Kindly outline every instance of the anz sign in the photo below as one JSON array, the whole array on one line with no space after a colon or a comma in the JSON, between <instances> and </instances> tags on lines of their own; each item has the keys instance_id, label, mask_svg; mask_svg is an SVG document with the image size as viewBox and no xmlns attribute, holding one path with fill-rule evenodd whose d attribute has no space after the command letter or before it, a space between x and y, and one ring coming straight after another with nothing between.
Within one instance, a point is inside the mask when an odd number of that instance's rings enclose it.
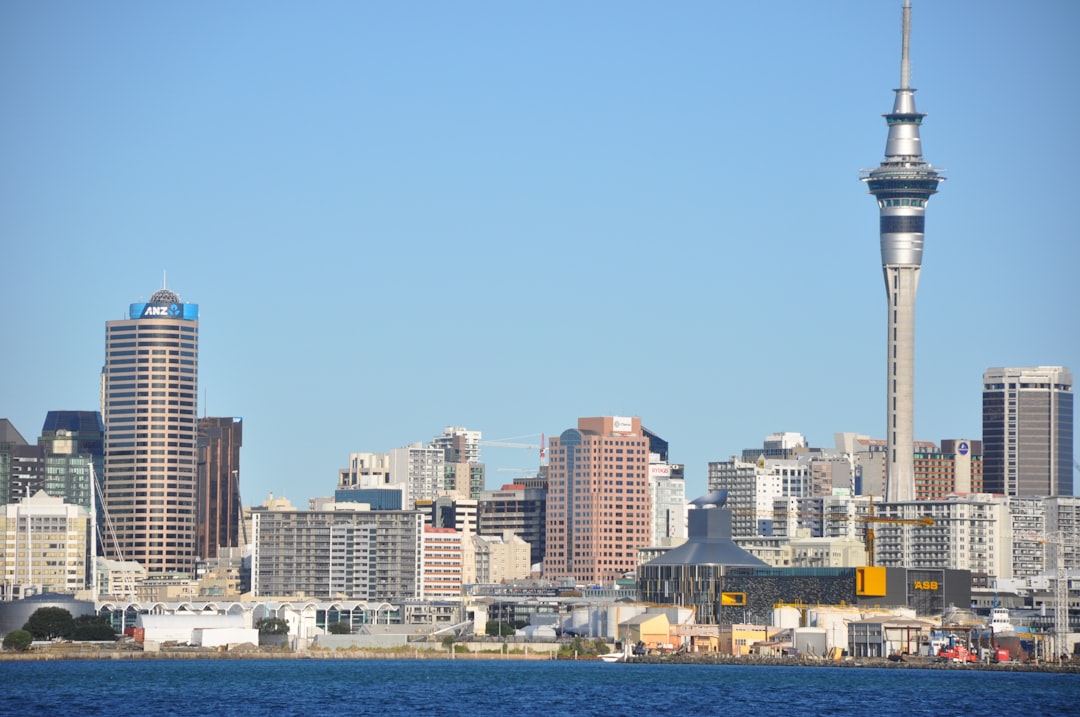
<instances>
[{"instance_id":1,"label":"anz sign","mask_svg":"<svg viewBox=\"0 0 1080 717\"><path fill-rule=\"evenodd\" d=\"M182 314L180 306L176 304L165 305L153 304L149 304L143 309L142 318L151 317L161 317L180 318Z\"/></svg>"},{"instance_id":2,"label":"anz sign","mask_svg":"<svg viewBox=\"0 0 1080 717\"><path fill-rule=\"evenodd\" d=\"M169 304L159 303L149 303L143 304L130 304L129 318L133 319L150 318L164 318L194 320L198 319L198 304L173 303Z\"/></svg>"}]
</instances>

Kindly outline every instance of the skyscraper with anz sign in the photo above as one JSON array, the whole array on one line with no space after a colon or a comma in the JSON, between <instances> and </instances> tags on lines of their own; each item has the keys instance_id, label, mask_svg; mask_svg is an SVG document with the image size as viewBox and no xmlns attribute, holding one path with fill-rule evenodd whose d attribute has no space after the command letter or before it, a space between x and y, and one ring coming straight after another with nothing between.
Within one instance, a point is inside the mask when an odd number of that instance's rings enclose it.
<instances>
[{"instance_id":1,"label":"skyscraper with anz sign","mask_svg":"<svg viewBox=\"0 0 1080 717\"><path fill-rule=\"evenodd\" d=\"M150 573L187 572L194 567L196 532L198 305L183 303L175 292L164 289L155 292L147 303L131 303L127 319L106 322L106 354L102 377L102 414L105 426L105 470L102 500L105 509L104 550L107 557L140 562Z\"/></svg>"},{"instance_id":2,"label":"skyscraper with anz sign","mask_svg":"<svg viewBox=\"0 0 1080 717\"><path fill-rule=\"evenodd\" d=\"M880 220L880 246L887 299L887 431L886 492L888 501L909 501L915 498L914 469L914 312L923 252L925 207L943 179L938 169L923 160L919 128L925 115L916 111L910 79L909 45L911 8L907 0L903 7L901 76L892 111L884 116L889 127L884 161L875 169L863 171L861 179L878 201Z\"/></svg>"}]
</instances>

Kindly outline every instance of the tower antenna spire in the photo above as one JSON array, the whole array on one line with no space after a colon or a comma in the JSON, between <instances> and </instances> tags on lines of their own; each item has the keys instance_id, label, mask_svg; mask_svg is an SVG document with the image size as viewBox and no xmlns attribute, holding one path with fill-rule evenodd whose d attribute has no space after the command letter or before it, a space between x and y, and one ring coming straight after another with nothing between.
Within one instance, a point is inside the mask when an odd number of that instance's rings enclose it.
<instances>
[{"instance_id":1,"label":"tower antenna spire","mask_svg":"<svg viewBox=\"0 0 1080 717\"><path fill-rule=\"evenodd\" d=\"M916 295L920 276L925 235L925 212L927 203L944 178L941 171L924 160L919 129L925 115L916 111L914 99L915 89L910 86L910 0L904 0L902 22L901 85L895 91L893 110L885 116L888 127L884 161L875 169L863 170L862 178L879 205L879 239L887 299L887 417L886 497L891 502L915 500L916 496L914 473L914 327Z\"/></svg>"},{"instance_id":2,"label":"tower antenna spire","mask_svg":"<svg viewBox=\"0 0 1080 717\"><path fill-rule=\"evenodd\" d=\"M909 55L911 12L910 0L905 0L902 13L902 46L901 69L901 80L900 89L910 89L910 59Z\"/></svg>"}]
</instances>

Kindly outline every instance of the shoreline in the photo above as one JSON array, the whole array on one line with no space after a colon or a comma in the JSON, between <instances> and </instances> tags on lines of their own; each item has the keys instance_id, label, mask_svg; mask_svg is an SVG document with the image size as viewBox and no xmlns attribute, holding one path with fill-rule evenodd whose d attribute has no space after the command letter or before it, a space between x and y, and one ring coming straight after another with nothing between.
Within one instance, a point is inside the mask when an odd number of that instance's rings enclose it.
<instances>
[{"instance_id":1,"label":"shoreline","mask_svg":"<svg viewBox=\"0 0 1080 717\"><path fill-rule=\"evenodd\" d=\"M19 652L0 652L0 662L18 662L168 660L399 660L525 661L602 662L597 656L577 657L535 652L488 652L450 653L432 649L377 650L351 649L295 651L253 648L228 651L201 648L167 649L149 652L138 650L95 646L91 648L49 648ZM736 656L713 654L634 657L614 665L733 665L771 667L817 667L944 670L1008 672L1039 672L1059 674L1080 674L1080 663L955 663L918 657L897 661L881 658L848 658L840 660L811 658Z\"/></svg>"}]
</instances>

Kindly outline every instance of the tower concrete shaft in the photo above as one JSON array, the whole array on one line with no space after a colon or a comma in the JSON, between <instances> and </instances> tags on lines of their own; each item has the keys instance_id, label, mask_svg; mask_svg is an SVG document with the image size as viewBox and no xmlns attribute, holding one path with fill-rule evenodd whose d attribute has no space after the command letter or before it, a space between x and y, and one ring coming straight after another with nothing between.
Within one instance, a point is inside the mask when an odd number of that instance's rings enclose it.
<instances>
[{"instance_id":1,"label":"tower concrete shaft","mask_svg":"<svg viewBox=\"0 0 1080 717\"><path fill-rule=\"evenodd\" d=\"M923 160L919 130L924 115L915 110L914 89L910 87L909 39L911 10L909 0L904 0L902 29L901 83L896 93L892 111L885 115L888 131L884 161L875 169L863 170L861 180L867 183L869 192L877 198L880 215L880 244L887 299L887 500L892 501L914 500L914 322L915 304L923 253L925 206L944 176Z\"/></svg>"}]
</instances>

